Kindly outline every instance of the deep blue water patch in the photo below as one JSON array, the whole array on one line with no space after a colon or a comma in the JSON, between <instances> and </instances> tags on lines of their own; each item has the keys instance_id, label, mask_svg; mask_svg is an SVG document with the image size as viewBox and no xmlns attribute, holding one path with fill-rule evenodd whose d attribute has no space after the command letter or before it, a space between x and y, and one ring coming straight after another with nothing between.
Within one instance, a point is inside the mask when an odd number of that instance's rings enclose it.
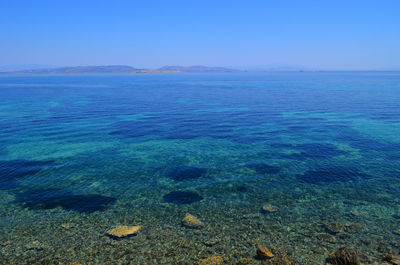
<instances>
[{"instance_id":1,"label":"deep blue water patch","mask_svg":"<svg viewBox=\"0 0 400 265\"><path fill-rule=\"evenodd\" d=\"M133 137L152 136L158 136L173 139L192 139L198 137L227 138L233 135L233 125L214 124L210 121L204 119L193 121L183 119L181 120L175 120L167 115L165 120L159 123L152 120L138 121L125 121L117 122L111 125L112 130L110 134L129 138Z\"/></svg>"},{"instance_id":2,"label":"deep blue water patch","mask_svg":"<svg viewBox=\"0 0 400 265\"><path fill-rule=\"evenodd\" d=\"M368 179L373 178L367 174L351 168L346 168L338 166L333 166L333 165L326 168L317 169L313 170L306 171L305 173L297 175L297 179L301 181L306 183L311 184L321 185L334 182L338 182L357 181L363 179Z\"/></svg>"},{"instance_id":3,"label":"deep blue water patch","mask_svg":"<svg viewBox=\"0 0 400 265\"><path fill-rule=\"evenodd\" d=\"M159 113L133 121L121 121L113 123L110 127L110 134L118 136L132 138L130 137L153 136L159 136L171 139L192 139L198 137L209 137L219 139L231 138L233 141L248 138L246 134L239 133L235 131L238 127L259 125L268 121L268 117L265 112L263 116L253 116L251 112L246 111L234 112L207 112L193 113L191 109L186 111L183 107L179 112L171 111ZM261 140L262 136L258 136L251 141L257 140Z\"/></svg>"},{"instance_id":4,"label":"deep blue water patch","mask_svg":"<svg viewBox=\"0 0 400 265\"><path fill-rule=\"evenodd\" d=\"M280 156L285 159L290 159L300 161L306 160L308 157L307 158L306 154L302 153L293 153L289 154L285 154Z\"/></svg>"},{"instance_id":5,"label":"deep blue water patch","mask_svg":"<svg viewBox=\"0 0 400 265\"><path fill-rule=\"evenodd\" d=\"M232 142L243 144L250 144L259 142L263 142L267 140L269 138L265 136L261 136L255 135L256 136L249 135L251 136L241 136L233 138Z\"/></svg>"},{"instance_id":6,"label":"deep blue water patch","mask_svg":"<svg viewBox=\"0 0 400 265\"><path fill-rule=\"evenodd\" d=\"M181 166L174 168L168 173L168 177L176 181L181 181L195 179L199 178L205 175L206 173L206 169L190 166Z\"/></svg>"},{"instance_id":7,"label":"deep blue water patch","mask_svg":"<svg viewBox=\"0 0 400 265\"><path fill-rule=\"evenodd\" d=\"M53 161L40 161L18 160L12 160L8 161L0 161L0 189L12 189L18 187L17 179L36 174L40 171L45 168L50 167L55 165Z\"/></svg>"},{"instance_id":8,"label":"deep blue water patch","mask_svg":"<svg viewBox=\"0 0 400 265\"><path fill-rule=\"evenodd\" d=\"M19 193L16 194L16 198L14 202L21 205L26 208L37 210L44 209L52 209L57 207L61 207L66 210L74 211L79 212L85 212L89 213L97 211L106 209L108 205L114 203L115 199L111 197L94 194L81 194L77 195L72 193L70 190L58 189L39 189L35 190L31 190Z\"/></svg>"},{"instance_id":9,"label":"deep blue water patch","mask_svg":"<svg viewBox=\"0 0 400 265\"><path fill-rule=\"evenodd\" d=\"M13 120L1 120L0 123L0 134L12 134L17 133L27 128L26 127L25 125L17 122L18 121Z\"/></svg>"},{"instance_id":10,"label":"deep blue water patch","mask_svg":"<svg viewBox=\"0 0 400 265\"><path fill-rule=\"evenodd\" d=\"M250 163L245 166L253 170L260 174L275 174L279 173L280 169L280 168L276 166L272 166L264 163Z\"/></svg>"},{"instance_id":11,"label":"deep blue water patch","mask_svg":"<svg viewBox=\"0 0 400 265\"><path fill-rule=\"evenodd\" d=\"M189 204L200 201L204 198L198 194L194 192L184 191L173 191L163 196L163 200L168 203L171 203L180 205L185 204Z\"/></svg>"},{"instance_id":12,"label":"deep blue water patch","mask_svg":"<svg viewBox=\"0 0 400 265\"><path fill-rule=\"evenodd\" d=\"M163 135L164 131L164 130L160 127L164 125L161 124L157 126L152 126L152 124L144 123L145 122L129 121L120 121L122 122L117 122L112 125L113 131L109 133L111 134L109 135L116 135L125 137L129 138L134 137L138 137L154 135L161 136Z\"/></svg>"}]
</instances>

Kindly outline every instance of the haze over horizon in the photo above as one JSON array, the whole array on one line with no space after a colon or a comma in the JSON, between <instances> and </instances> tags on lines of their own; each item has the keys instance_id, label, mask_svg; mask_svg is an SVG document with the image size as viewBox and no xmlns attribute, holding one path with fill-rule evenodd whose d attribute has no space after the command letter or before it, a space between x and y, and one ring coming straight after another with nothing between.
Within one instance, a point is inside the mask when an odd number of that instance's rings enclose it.
<instances>
[{"instance_id":1,"label":"haze over horizon","mask_svg":"<svg viewBox=\"0 0 400 265\"><path fill-rule=\"evenodd\" d=\"M398 14L400 2L392 0L382 1L336 1L331 3L318 1L282 1L278 2L256 1L249 3L238 1L205 1L190 4L186 1L153 1L149 2L135 1L88 1L82 2L73 0L66 2L42 1L38 2L26 1L4 1L0 2L2 32L0 42L0 66L9 65L36 65L59 66L102 65L128 65L141 68L157 68L166 65L202 65L241 68L254 68L268 66L296 66L307 69L326 70L399 70L400 54L400 18Z\"/></svg>"}]
</instances>

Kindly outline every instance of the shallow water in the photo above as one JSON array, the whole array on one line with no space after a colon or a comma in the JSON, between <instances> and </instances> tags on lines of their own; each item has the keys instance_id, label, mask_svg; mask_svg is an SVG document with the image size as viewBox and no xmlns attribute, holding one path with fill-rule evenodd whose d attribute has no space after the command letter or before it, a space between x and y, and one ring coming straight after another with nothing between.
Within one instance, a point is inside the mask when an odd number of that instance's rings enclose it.
<instances>
[{"instance_id":1,"label":"shallow water","mask_svg":"<svg viewBox=\"0 0 400 265\"><path fill-rule=\"evenodd\" d=\"M5 264L67 264L74 261L83 264L194 264L209 256L222 256L227 264L261 264L254 256L257 245L263 244L302 264L323 264L330 253L343 246L356 247L364 264L372 264L388 253L400 254L400 72L317 72L310 73L153 74L133 75L63 75L45 76L0 75L0 260ZM106 236L105 232L118 225L143 225L137 236L118 240ZM181 220L188 211L205 223L202 229L191 229L181 226ZM279 212L267 213L261 211L262 204L270 204L279 208Z\"/></svg>"}]
</instances>

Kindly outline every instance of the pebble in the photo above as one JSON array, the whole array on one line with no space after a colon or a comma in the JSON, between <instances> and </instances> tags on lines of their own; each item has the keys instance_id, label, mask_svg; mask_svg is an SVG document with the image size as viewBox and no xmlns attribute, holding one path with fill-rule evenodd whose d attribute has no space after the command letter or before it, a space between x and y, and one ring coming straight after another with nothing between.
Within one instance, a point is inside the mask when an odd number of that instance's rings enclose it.
<instances>
[{"instance_id":1,"label":"pebble","mask_svg":"<svg viewBox=\"0 0 400 265\"><path fill-rule=\"evenodd\" d=\"M353 211L349 213L352 214L350 215L357 217L363 218L364 216L362 213Z\"/></svg>"},{"instance_id":2,"label":"pebble","mask_svg":"<svg viewBox=\"0 0 400 265\"><path fill-rule=\"evenodd\" d=\"M118 226L115 228L108 231L107 232L106 234L110 236L115 236L113 237L121 238L132 235L137 234L141 227L140 225L136 226Z\"/></svg>"},{"instance_id":3,"label":"pebble","mask_svg":"<svg viewBox=\"0 0 400 265\"><path fill-rule=\"evenodd\" d=\"M389 262L394 265L400 265L400 256L398 255L397 255L390 254L386 255L384 259L385 259L385 261Z\"/></svg>"},{"instance_id":4,"label":"pebble","mask_svg":"<svg viewBox=\"0 0 400 265\"><path fill-rule=\"evenodd\" d=\"M259 246L258 247L256 252L257 256L258 256L262 258L272 258L274 257L273 253L264 246L265 245L261 245Z\"/></svg>"},{"instance_id":5,"label":"pebble","mask_svg":"<svg viewBox=\"0 0 400 265\"><path fill-rule=\"evenodd\" d=\"M204 246L205 245L209 247L211 247L219 243L219 240L214 238L209 240L208 240L204 242Z\"/></svg>"},{"instance_id":6,"label":"pebble","mask_svg":"<svg viewBox=\"0 0 400 265\"><path fill-rule=\"evenodd\" d=\"M279 208L270 204L264 204L262 207L262 212L266 213L270 213L279 212Z\"/></svg>"},{"instance_id":7,"label":"pebble","mask_svg":"<svg viewBox=\"0 0 400 265\"><path fill-rule=\"evenodd\" d=\"M69 229L73 228L75 225L72 223L63 223L62 225L61 223L61 228L66 230Z\"/></svg>"},{"instance_id":8,"label":"pebble","mask_svg":"<svg viewBox=\"0 0 400 265\"><path fill-rule=\"evenodd\" d=\"M186 213L185 217L183 218L182 223L185 227L192 228L200 228L204 225L198 218L193 215L189 213Z\"/></svg>"},{"instance_id":9,"label":"pebble","mask_svg":"<svg viewBox=\"0 0 400 265\"><path fill-rule=\"evenodd\" d=\"M211 256L213 257L209 257L200 261L199 264L200 265L219 265L223 263L224 261L222 257L218 256Z\"/></svg>"}]
</instances>

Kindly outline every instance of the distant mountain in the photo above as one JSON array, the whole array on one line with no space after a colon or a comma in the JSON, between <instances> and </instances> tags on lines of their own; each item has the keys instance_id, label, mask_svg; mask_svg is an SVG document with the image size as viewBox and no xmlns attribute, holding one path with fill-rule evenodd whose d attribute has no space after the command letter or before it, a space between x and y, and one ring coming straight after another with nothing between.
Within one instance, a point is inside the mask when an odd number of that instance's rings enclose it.
<instances>
[{"instance_id":1,"label":"distant mountain","mask_svg":"<svg viewBox=\"0 0 400 265\"><path fill-rule=\"evenodd\" d=\"M70 74L93 73L127 73L135 71L142 70L143 69L138 69L130 66L122 65L111 65L107 66L84 66L68 67L52 68L38 69L34 69L15 71L11 71L7 73L14 73L19 74L17 73L32 74Z\"/></svg>"},{"instance_id":2,"label":"distant mountain","mask_svg":"<svg viewBox=\"0 0 400 265\"><path fill-rule=\"evenodd\" d=\"M222 67L212 67L197 65L193 66L164 66L156 70L171 71L191 72L236 72L240 70L228 68Z\"/></svg>"}]
</instances>

